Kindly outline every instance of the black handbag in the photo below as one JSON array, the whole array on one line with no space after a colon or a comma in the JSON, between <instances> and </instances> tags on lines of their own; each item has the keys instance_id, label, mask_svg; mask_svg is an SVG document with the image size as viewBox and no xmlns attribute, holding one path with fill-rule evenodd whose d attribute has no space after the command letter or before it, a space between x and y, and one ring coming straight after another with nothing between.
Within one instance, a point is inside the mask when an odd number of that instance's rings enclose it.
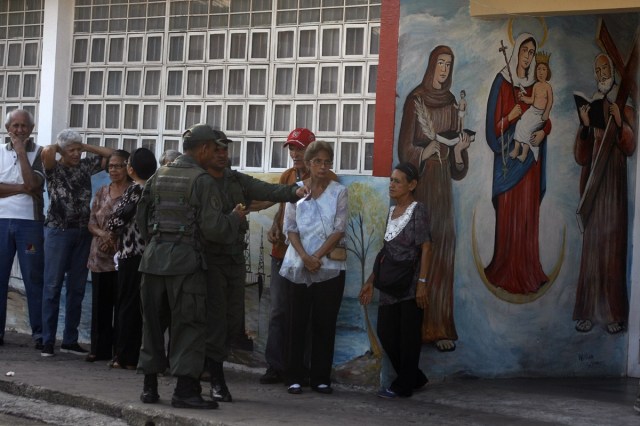
<instances>
[{"instance_id":1,"label":"black handbag","mask_svg":"<svg viewBox=\"0 0 640 426\"><path fill-rule=\"evenodd\" d=\"M394 297L402 297L407 296L407 292L413 283L414 279L415 271L417 260L395 261L387 254L384 246L376 257L373 269L375 275L373 285L381 291L386 293Z\"/></svg>"}]
</instances>

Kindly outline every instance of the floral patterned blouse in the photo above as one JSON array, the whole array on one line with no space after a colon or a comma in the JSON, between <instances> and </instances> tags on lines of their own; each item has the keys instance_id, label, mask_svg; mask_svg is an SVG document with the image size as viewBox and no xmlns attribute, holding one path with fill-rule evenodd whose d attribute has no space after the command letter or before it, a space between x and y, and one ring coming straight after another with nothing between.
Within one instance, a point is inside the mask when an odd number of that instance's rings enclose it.
<instances>
[{"instance_id":1,"label":"floral patterned blouse","mask_svg":"<svg viewBox=\"0 0 640 426\"><path fill-rule=\"evenodd\" d=\"M81 159L79 165L74 167L67 167L59 162L51 169L45 171L47 190L50 202L45 222L45 226L53 228L82 228L87 227L90 215L91 192L91 176L101 171L102 156Z\"/></svg>"},{"instance_id":2,"label":"floral patterned blouse","mask_svg":"<svg viewBox=\"0 0 640 426\"><path fill-rule=\"evenodd\" d=\"M127 188L115 210L111 215L107 223L107 229L110 231L120 235L119 242L119 251L121 259L130 258L137 256L141 256L144 251L145 246L145 242L141 235L135 220L137 205L142 195L143 187L137 183L133 183L130 187Z\"/></svg>"},{"instance_id":3,"label":"floral patterned blouse","mask_svg":"<svg viewBox=\"0 0 640 426\"><path fill-rule=\"evenodd\" d=\"M110 184L101 187L96 193L91 209L89 224L94 225L103 230L107 230L107 220L114 211L122 196L112 198L110 194ZM116 251L114 248L107 251L102 250L100 247L104 240L93 235L87 267L93 272L108 272L116 270L113 257Z\"/></svg>"}]
</instances>

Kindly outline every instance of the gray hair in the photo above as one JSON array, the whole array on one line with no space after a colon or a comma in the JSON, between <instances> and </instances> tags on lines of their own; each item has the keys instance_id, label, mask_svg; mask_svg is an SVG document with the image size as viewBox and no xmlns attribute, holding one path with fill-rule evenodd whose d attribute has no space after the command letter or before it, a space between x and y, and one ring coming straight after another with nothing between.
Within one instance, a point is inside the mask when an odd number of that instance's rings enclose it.
<instances>
[{"instance_id":1,"label":"gray hair","mask_svg":"<svg viewBox=\"0 0 640 426\"><path fill-rule=\"evenodd\" d=\"M20 109L15 109L7 113L5 121L5 127L9 127L10 126L13 119L16 114L21 114L25 115L28 119L28 120L30 127L34 127L35 123L33 115L28 110Z\"/></svg>"},{"instance_id":2,"label":"gray hair","mask_svg":"<svg viewBox=\"0 0 640 426\"><path fill-rule=\"evenodd\" d=\"M159 161L160 165L165 165L174 161L177 157L181 155L179 151L171 149L169 149L162 154Z\"/></svg>"},{"instance_id":3,"label":"gray hair","mask_svg":"<svg viewBox=\"0 0 640 426\"><path fill-rule=\"evenodd\" d=\"M58 133L56 142L60 148L64 149L70 145L79 143L82 144L82 137L78 132L71 130L67 129Z\"/></svg>"},{"instance_id":4,"label":"gray hair","mask_svg":"<svg viewBox=\"0 0 640 426\"><path fill-rule=\"evenodd\" d=\"M332 161L334 157L334 151L331 144L329 142L317 140L308 145L305 152L304 157L304 161L309 161L315 157L319 152L324 151L328 153L328 154Z\"/></svg>"}]
</instances>

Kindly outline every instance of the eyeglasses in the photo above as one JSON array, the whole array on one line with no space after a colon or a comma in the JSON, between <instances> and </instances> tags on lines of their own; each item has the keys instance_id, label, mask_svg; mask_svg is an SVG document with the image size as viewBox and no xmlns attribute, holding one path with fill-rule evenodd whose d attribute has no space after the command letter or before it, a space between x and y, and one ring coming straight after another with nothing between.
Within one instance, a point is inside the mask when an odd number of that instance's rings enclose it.
<instances>
[{"instance_id":1,"label":"eyeglasses","mask_svg":"<svg viewBox=\"0 0 640 426\"><path fill-rule=\"evenodd\" d=\"M315 158L317 159L312 159L311 162L314 166L319 166L323 165L327 167L331 167L333 165L333 161L331 160L323 160L319 159Z\"/></svg>"},{"instance_id":2,"label":"eyeglasses","mask_svg":"<svg viewBox=\"0 0 640 426\"><path fill-rule=\"evenodd\" d=\"M109 170L113 170L111 169L118 170L123 168L127 165L124 163L117 163L113 164L109 164L108 167Z\"/></svg>"}]
</instances>

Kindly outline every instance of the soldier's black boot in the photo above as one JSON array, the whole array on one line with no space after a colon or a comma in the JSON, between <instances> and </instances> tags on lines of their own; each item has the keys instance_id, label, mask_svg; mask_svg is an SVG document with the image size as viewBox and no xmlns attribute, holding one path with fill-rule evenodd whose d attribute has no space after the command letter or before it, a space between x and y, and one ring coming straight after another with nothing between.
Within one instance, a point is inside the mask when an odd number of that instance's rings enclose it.
<instances>
[{"instance_id":1,"label":"soldier's black boot","mask_svg":"<svg viewBox=\"0 0 640 426\"><path fill-rule=\"evenodd\" d=\"M144 380L143 391L140 398L143 403L155 403L159 400L157 374L145 374Z\"/></svg>"},{"instance_id":2,"label":"soldier's black boot","mask_svg":"<svg viewBox=\"0 0 640 426\"><path fill-rule=\"evenodd\" d=\"M225 402L232 402L232 397L226 384L224 376L223 363L214 361L210 359L208 361L211 380L211 388L210 393L211 397L214 401Z\"/></svg>"},{"instance_id":3,"label":"soldier's black boot","mask_svg":"<svg viewBox=\"0 0 640 426\"><path fill-rule=\"evenodd\" d=\"M202 398L201 393L201 388L198 379L185 376L178 376L176 386L171 403L173 407L178 408L209 409L213 409L218 408L218 403L215 401L207 401Z\"/></svg>"}]
</instances>

